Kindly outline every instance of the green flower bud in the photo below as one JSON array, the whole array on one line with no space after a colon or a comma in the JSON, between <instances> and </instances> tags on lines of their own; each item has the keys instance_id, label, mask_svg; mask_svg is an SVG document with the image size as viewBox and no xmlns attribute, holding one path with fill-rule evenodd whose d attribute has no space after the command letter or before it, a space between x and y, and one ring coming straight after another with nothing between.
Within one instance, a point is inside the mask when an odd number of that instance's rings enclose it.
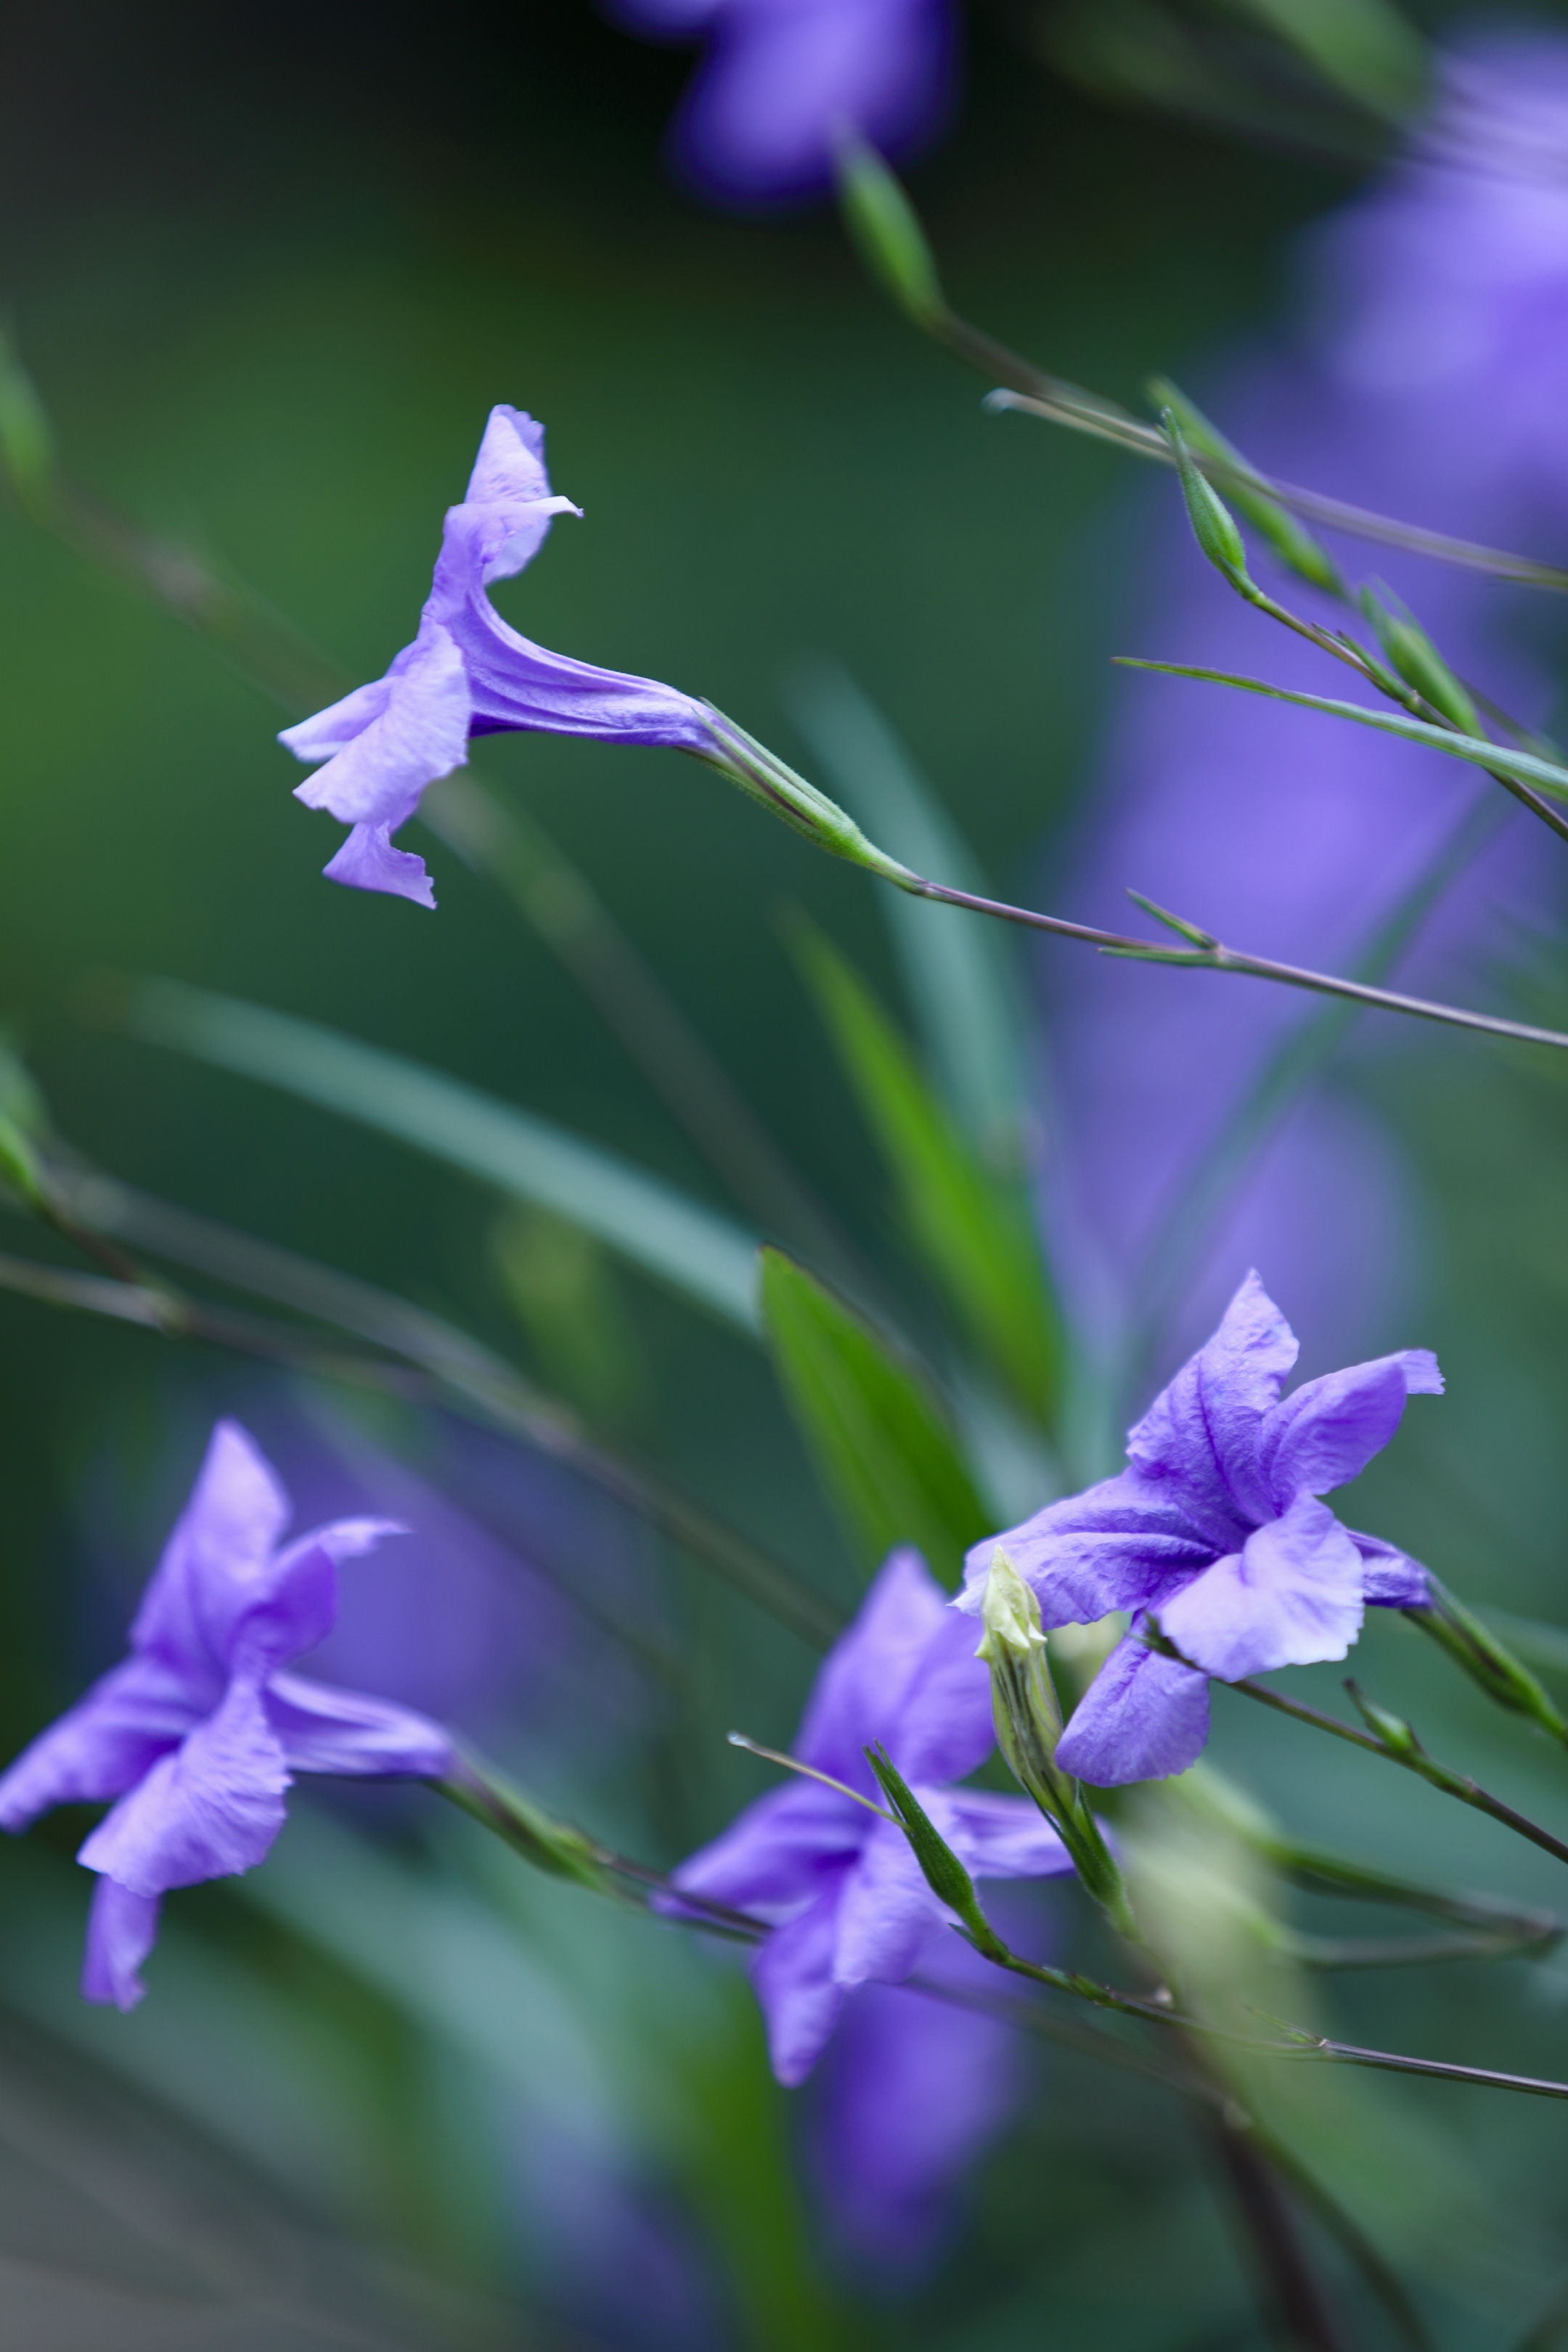
<instances>
[{"instance_id":1,"label":"green flower bud","mask_svg":"<svg viewBox=\"0 0 1568 2352\"><path fill-rule=\"evenodd\" d=\"M1278 560L1296 575L1331 594L1342 594L1344 583L1331 556L1287 508L1261 491L1233 483L1228 486L1228 497L1271 548ZM1223 460L1244 471L1253 470L1242 454L1174 384L1165 378L1154 378L1147 388L1160 411L1173 414L1191 451Z\"/></svg>"},{"instance_id":2,"label":"green flower bud","mask_svg":"<svg viewBox=\"0 0 1568 2352\"><path fill-rule=\"evenodd\" d=\"M1229 510L1194 462L1173 410L1167 406L1161 420L1172 446L1191 525L1202 552L1233 585L1247 593L1254 588L1247 571L1245 541Z\"/></svg>"},{"instance_id":3,"label":"green flower bud","mask_svg":"<svg viewBox=\"0 0 1568 2352\"><path fill-rule=\"evenodd\" d=\"M1361 593L1360 602L1387 658L1398 676L1462 733L1474 737L1484 734L1474 701L1419 625L1399 601L1368 584Z\"/></svg>"},{"instance_id":4,"label":"green flower bud","mask_svg":"<svg viewBox=\"0 0 1568 2352\"><path fill-rule=\"evenodd\" d=\"M1038 1601L1000 1544L994 1548L982 1602L983 1637L976 1654L991 1667L993 1708L999 1747L1016 1779L1058 1825L1073 1810L1075 1785L1056 1770L1055 1751L1062 1731L1061 1711L1047 1659Z\"/></svg>"},{"instance_id":5,"label":"green flower bud","mask_svg":"<svg viewBox=\"0 0 1568 2352\"><path fill-rule=\"evenodd\" d=\"M847 230L871 273L917 325L928 330L943 319L947 308L931 253L920 221L901 185L877 151L849 131L840 142L837 156L840 202Z\"/></svg>"}]
</instances>

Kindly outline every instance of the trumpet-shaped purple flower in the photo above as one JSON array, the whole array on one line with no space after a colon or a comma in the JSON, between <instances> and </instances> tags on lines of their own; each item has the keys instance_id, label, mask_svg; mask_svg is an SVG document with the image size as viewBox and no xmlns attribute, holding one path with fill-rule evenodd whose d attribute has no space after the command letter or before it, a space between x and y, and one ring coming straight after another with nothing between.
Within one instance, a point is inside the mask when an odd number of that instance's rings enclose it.
<instances>
[{"instance_id":1,"label":"trumpet-shaped purple flower","mask_svg":"<svg viewBox=\"0 0 1568 2352\"><path fill-rule=\"evenodd\" d=\"M449 1738L436 1724L400 1706L293 1675L286 1667L330 1633L335 1613L337 1565L402 1529L387 1520L339 1520L279 1547L291 1507L279 1481L244 1429L225 1421L216 1425L194 1491L145 1592L130 1633L131 1653L0 1776L0 1827L17 1832L55 1804L111 1801L111 1809L84 1842L78 1859L100 1875L89 1920L82 1982L84 1998L132 2009L144 1993L138 1973L155 1939L161 1900L166 1890L248 1870L265 1858L284 1820L284 1795L294 1773L441 1778L454 1762Z\"/></svg>"},{"instance_id":2,"label":"trumpet-shaped purple flower","mask_svg":"<svg viewBox=\"0 0 1568 2352\"><path fill-rule=\"evenodd\" d=\"M306 806L325 809L353 829L324 870L329 877L354 887L394 893L433 907L433 889L422 858L391 845L391 835L415 814L425 787L466 762L470 736L497 731L536 730L681 749L710 760L715 756L714 714L703 703L668 686L558 656L525 639L495 614L487 593L491 582L521 572L540 550L555 514L581 512L570 500L552 494L543 459L544 428L521 411L499 404L490 413L464 501L447 510L432 586L415 640L395 657L385 676L281 733L279 740L301 760L324 762L296 792Z\"/></svg>"},{"instance_id":3,"label":"trumpet-shaped purple flower","mask_svg":"<svg viewBox=\"0 0 1568 2352\"><path fill-rule=\"evenodd\" d=\"M903 154L934 136L947 115L957 63L957 24L952 0L615 0L613 13L631 28L658 37L708 34L710 45L674 122L670 145L679 173L702 193L722 203L758 206L808 198L831 187L837 139L848 129L892 155Z\"/></svg>"},{"instance_id":4,"label":"trumpet-shaped purple flower","mask_svg":"<svg viewBox=\"0 0 1568 2352\"><path fill-rule=\"evenodd\" d=\"M674 1874L677 1886L763 1918L773 1929L753 1962L753 1979L766 2019L774 2073L787 2085L801 2083L817 2061L852 1990L868 1982L901 1982L916 1967L930 1935L948 1916L925 1882L900 1829L854 1797L810 1780L767 1793ZM880 1805L865 1748L881 1743L942 1834L977 1878L1038 1877L1071 1869L1065 1849L1029 1800L949 1787L983 1762L994 1742L988 1672L975 1656L973 1629L954 1615L919 1555L903 1549L890 1555L852 1624L823 1664L802 1722L795 1752L798 1759Z\"/></svg>"},{"instance_id":5,"label":"trumpet-shaped purple flower","mask_svg":"<svg viewBox=\"0 0 1568 2352\"><path fill-rule=\"evenodd\" d=\"M1281 1402L1279 1387L1300 1352L1295 1336L1252 1272L1236 1294L1217 1331L1180 1371L1128 1435L1129 1468L973 1550L961 1607L977 1613L993 1551L999 1542L1037 1592L1047 1629L1131 1609L1134 1622L1072 1717L1057 1753L1063 1769L1102 1787L1184 1771L1205 1745L1209 1718L1208 1676L1228 1681L1286 1665L1341 1658L1359 1634L1365 1605L1412 1606L1428 1597L1425 1570L1386 1542L1345 1529L1320 1497L1358 1475L1397 1431L1409 1393L1442 1393L1442 1375L1430 1350L1405 1350L1309 1381ZM1150 1650L1140 1634L1152 1618L1191 1666Z\"/></svg>"}]
</instances>

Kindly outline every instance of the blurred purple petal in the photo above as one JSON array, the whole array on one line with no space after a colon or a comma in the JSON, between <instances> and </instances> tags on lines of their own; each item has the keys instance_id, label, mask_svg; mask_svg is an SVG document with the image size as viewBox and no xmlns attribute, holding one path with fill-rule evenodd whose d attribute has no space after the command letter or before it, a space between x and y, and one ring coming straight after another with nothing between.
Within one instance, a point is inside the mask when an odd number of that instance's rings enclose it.
<instances>
[{"instance_id":1,"label":"blurred purple petal","mask_svg":"<svg viewBox=\"0 0 1568 2352\"><path fill-rule=\"evenodd\" d=\"M78 1854L84 1866L106 1874L134 1893L149 1897L206 1879L245 1872L264 1859L284 1821L283 1793L290 1783L281 1747L255 1684L233 1683L216 1711L198 1725L177 1749L159 1759L137 1787L122 1797L84 1843Z\"/></svg>"},{"instance_id":2,"label":"blurred purple petal","mask_svg":"<svg viewBox=\"0 0 1568 2352\"><path fill-rule=\"evenodd\" d=\"M859 1853L870 1817L850 1800L816 1783L798 1780L771 1791L746 1808L721 1836L683 1863L673 1875L675 1885L766 1919L785 1919L816 1898L829 1874Z\"/></svg>"},{"instance_id":3,"label":"blurred purple petal","mask_svg":"<svg viewBox=\"0 0 1568 2352\"><path fill-rule=\"evenodd\" d=\"M202 1706L186 1681L157 1659L132 1657L100 1678L81 1701L33 1742L0 1779L0 1828L16 1832L59 1803L103 1801L118 1798L142 1778L158 1758L178 1744L201 1718Z\"/></svg>"},{"instance_id":4,"label":"blurred purple petal","mask_svg":"<svg viewBox=\"0 0 1568 2352\"><path fill-rule=\"evenodd\" d=\"M353 1777L401 1776L433 1780L444 1778L453 1768L454 1751L450 1737L438 1726L408 1708L280 1671L270 1677L266 1691L267 1714L290 1771Z\"/></svg>"},{"instance_id":5,"label":"blurred purple petal","mask_svg":"<svg viewBox=\"0 0 1568 2352\"><path fill-rule=\"evenodd\" d=\"M99 1878L91 1899L80 1986L82 1997L89 2002L114 2005L126 2013L135 2008L146 1992L139 1973L156 1939L162 1896L136 1895L108 1876Z\"/></svg>"},{"instance_id":6,"label":"blurred purple petal","mask_svg":"<svg viewBox=\"0 0 1568 2352\"><path fill-rule=\"evenodd\" d=\"M752 1962L752 1977L765 2020L773 2070L780 2084L794 2087L807 2076L829 2039L849 1992L833 1974L839 1904L849 1868L846 1866L833 1875L817 1899L793 1921L773 1930Z\"/></svg>"},{"instance_id":7,"label":"blurred purple petal","mask_svg":"<svg viewBox=\"0 0 1568 2352\"><path fill-rule=\"evenodd\" d=\"M727 0L711 13L712 40L673 125L671 144L679 169L696 188L719 201L753 206L794 202L825 194L831 188L836 139L850 128L891 156L903 156L932 138L946 120L957 66L957 21L952 0ZM654 0L658 15L668 22L665 0Z\"/></svg>"},{"instance_id":8,"label":"blurred purple petal","mask_svg":"<svg viewBox=\"0 0 1568 2352\"><path fill-rule=\"evenodd\" d=\"M934 1816L952 1847L976 1879L1041 1877L1069 1873L1074 1864L1058 1835L1028 1797L983 1791L961 1790L944 1792L942 1813Z\"/></svg>"},{"instance_id":9,"label":"blurred purple petal","mask_svg":"<svg viewBox=\"0 0 1568 2352\"><path fill-rule=\"evenodd\" d=\"M810 2145L828 2228L857 2261L891 2284L911 2285L935 2267L952 2237L963 2181L1019 2101L1027 2082L1027 2059L1016 2031L999 2019L907 1990L868 1985L849 2003L825 2065L810 2126ZM918 1975L984 1999L996 1994L998 1973L949 1930L934 1933L917 1958Z\"/></svg>"}]
</instances>

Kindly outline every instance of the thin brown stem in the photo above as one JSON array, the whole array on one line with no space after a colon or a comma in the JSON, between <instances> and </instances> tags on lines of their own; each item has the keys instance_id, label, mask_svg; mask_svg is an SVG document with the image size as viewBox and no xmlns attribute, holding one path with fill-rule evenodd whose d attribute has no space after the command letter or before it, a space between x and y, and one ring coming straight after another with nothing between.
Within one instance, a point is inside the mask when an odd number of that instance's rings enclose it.
<instances>
[{"instance_id":1,"label":"thin brown stem","mask_svg":"<svg viewBox=\"0 0 1568 2352\"><path fill-rule=\"evenodd\" d=\"M1287 1716L1398 1765L1496 1821L1559 1860L1568 1863L1568 1843L1479 1786L1472 1778L1456 1773L1436 1762L1412 1738L1409 1748L1394 1745L1373 1731L1364 1731L1247 1677L1224 1685Z\"/></svg>"},{"instance_id":2,"label":"thin brown stem","mask_svg":"<svg viewBox=\"0 0 1568 2352\"><path fill-rule=\"evenodd\" d=\"M1142 458L1171 467L1175 461L1165 435L1117 404L1046 373L949 310L932 323L933 337L953 354L1007 390L992 397L991 406L1022 411L1107 442ZM1568 592L1568 570L1398 520L1206 453L1194 452L1194 464L1217 486L1249 488L1321 526L1503 580L1557 593Z\"/></svg>"},{"instance_id":3,"label":"thin brown stem","mask_svg":"<svg viewBox=\"0 0 1568 2352\"><path fill-rule=\"evenodd\" d=\"M1230 949L1197 927L1183 922L1177 927L1196 944L1186 950L1170 950L1132 935L1116 933L991 899L917 877L904 886L913 894L1040 931L1088 943L1113 955L1194 970L1229 972L1262 979L1379 1009L1516 1042L1568 1050L1568 1034L1555 1032L1320 972Z\"/></svg>"}]
</instances>

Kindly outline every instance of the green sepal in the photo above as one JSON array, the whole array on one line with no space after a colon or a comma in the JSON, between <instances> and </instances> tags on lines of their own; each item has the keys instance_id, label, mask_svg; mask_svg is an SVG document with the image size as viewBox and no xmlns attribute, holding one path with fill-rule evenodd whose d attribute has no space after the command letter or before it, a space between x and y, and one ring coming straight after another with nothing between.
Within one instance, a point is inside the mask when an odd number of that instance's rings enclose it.
<instances>
[{"instance_id":1,"label":"green sepal","mask_svg":"<svg viewBox=\"0 0 1568 2352\"><path fill-rule=\"evenodd\" d=\"M451 1774L434 1784L439 1792L501 1839L532 1866L549 1875L567 1879L603 1895L620 1895L625 1892L615 1877L607 1857L585 1834L557 1820L495 1767L464 1754Z\"/></svg>"},{"instance_id":2,"label":"green sepal","mask_svg":"<svg viewBox=\"0 0 1568 2352\"><path fill-rule=\"evenodd\" d=\"M942 1837L883 1749L868 1748L864 1752L890 1808L903 1831L927 1883L937 1898L957 1915L973 1943L988 1958L1005 1958L1006 1950L984 1916L969 1872Z\"/></svg>"},{"instance_id":3,"label":"green sepal","mask_svg":"<svg viewBox=\"0 0 1568 2352\"><path fill-rule=\"evenodd\" d=\"M1556 1739L1568 1745L1568 1723L1536 1676L1478 1616L1461 1603L1428 1571L1429 1604L1405 1608L1402 1613L1433 1638L1495 1703L1532 1721Z\"/></svg>"},{"instance_id":4,"label":"green sepal","mask_svg":"<svg viewBox=\"0 0 1568 2352\"><path fill-rule=\"evenodd\" d=\"M1335 596L1343 594L1343 581L1331 556L1289 510L1261 490L1237 481L1227 483L1227 495L1286 568L1312 585ZM1234 467L1241 473L1252 473L1249 462L1171 380L1156 376L1147 388L1157 409L1173 417L1190 449Z\"/></svg>"},{"instance_id":5,"label":"green sepal","mask_svg":"<svg viewBox=\"0 0 1568 2352\"><path fill-rule=\"evenodd\" d=\"M1345 1688L1368 1728L1394 1757L1404 1759L1424 1757L1424 1752L1410 1723L1367 1698L1354 1680L1346 1680Z\"/></svg>"},{"instance_id":6,"label":"green sepal","mask_svg":"<svg viewBox=\"0 0 1568 2352\"><path fill-rule=\"evenodd\" d=\"M947 308L934 260L921 225L900 183L874 148L850 131L841 139L836 155L839 198L845 224L869 272L916 324L929 330L945 316Z\"/></svg>"},{"instance_id":7,"label":"green sepal","mask_svg":"<svg viewBox=\"0 0 1568 2352\"><path fill-rule=\"evenodd\" d=\"M1464 735L1476 739L1483 732L1474 700L1407 608L1388 591L1368 584L1361 590L1360 604L1388 660L1402 679Z\"/></svg>"}]
</instances>

